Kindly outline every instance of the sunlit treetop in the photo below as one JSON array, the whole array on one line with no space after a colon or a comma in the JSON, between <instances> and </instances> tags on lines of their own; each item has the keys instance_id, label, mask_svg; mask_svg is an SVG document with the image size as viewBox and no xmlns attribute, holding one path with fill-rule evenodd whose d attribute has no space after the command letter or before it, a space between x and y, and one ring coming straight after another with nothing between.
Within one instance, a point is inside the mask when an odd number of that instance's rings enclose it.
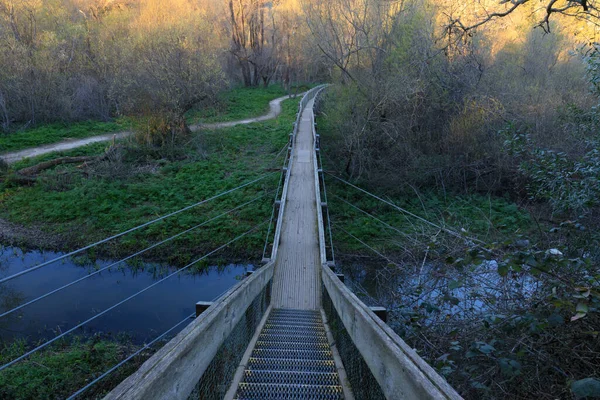
<instances>
[{"instance_id":1,"label":"sunlit treetop","mask_svg":"<svg viewBox=\"0 0 600 400\"><path fill-rule=\"evenodd\" d=\"M597 26L600 19L599 1L594 0L492 0L472 0L464 4L467 15L452 20L452 26L466 32L471 31L491 21L509 16L519 12L525 12L537 18L536 25L549 33L551 29L551 20L558 17L569 17L573 20Z\"/></svg>"}]
</instances>

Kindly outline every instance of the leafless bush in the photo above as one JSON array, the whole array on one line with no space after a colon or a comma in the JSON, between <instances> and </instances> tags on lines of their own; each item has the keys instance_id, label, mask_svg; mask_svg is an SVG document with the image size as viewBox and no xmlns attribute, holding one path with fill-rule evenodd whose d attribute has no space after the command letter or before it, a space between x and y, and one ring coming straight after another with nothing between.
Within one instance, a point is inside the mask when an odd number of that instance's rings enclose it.
<instances>
[{"instance_id":1,"label":"leafless bush","mask_svg":"<svg viewBox=\"0 0 600 400\"><path fill-rule=\"evenodd\" d=\"M80 174L71 170L67 168L58 167L50 173L42 175L39 179L39 181L45 191L63 192L71 189L76 181L76 175Z\"/></svg>"},{"instance_id":2,"label":"leafless bush","mask_svg":"<svg viewBox=\"0 0 600 400\"><path fill-rule=\"evenodd\" d=\"M384 241L370 243L383 250L389 258L387 262L369 257L357 257L335 252L352 289L369 303L386 307L390 313L388 323L466 398L571 398L571 382L587 378L600 368L600 348L595 327L600 321L600 317L591 308L600 302L596 295L598 267L582 258L567 258L555 249L534 248L528 240L515 240L508 245L496 243L479 250L476 244L415 222L411 228L403 229L403 235L392 234ZM442 227L444 221L435 221ZM558 243L545 243L550 247Z\"/></svg>"},{"instance_id":3,"label":"leafless bush","mask_svg":"<svg viewBox=\"0 0 600 400\"><path fill-rule=\"evenodd\" d=\"M111 114L107 97L107 86L100 83L96 78L89 76L81 75L70 80L70 84L73 88L72 103L72 114L74 119L87 119L106 120L110 119Z\"/></svg>"},{"instance_id":4,"label":"leafless bush","mask_svg":"<svg viewBox=\"0 0 600 400\"><path fill-rule=\"evenodd\" d=\"M89 164L86 169L86 174L90 176L119 179L126 179L143 174L153 174L157 173L159 168L157 163L141 159L132 159L132 147L119 146L115 147L108 151L105 157L100 161Z\"/></svg>"}]
</instances>

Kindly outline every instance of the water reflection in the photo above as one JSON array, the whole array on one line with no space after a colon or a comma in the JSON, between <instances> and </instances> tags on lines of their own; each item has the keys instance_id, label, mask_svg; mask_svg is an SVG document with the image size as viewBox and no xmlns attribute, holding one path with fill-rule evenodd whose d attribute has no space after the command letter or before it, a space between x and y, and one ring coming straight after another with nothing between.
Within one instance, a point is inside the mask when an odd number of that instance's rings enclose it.
<instances>
[{"instance_id":1,"label":"water reflection","mask_svg":"<svg viewBox=\"0 0 600 400\"><path fill-rule=\"evenodd\" d=\"M351 264L343 271L346 275L346 284L368 305L384 306L402 320L418 318L419 324L426 325L484 317L488 314L501 312L520 308L534 297L538 291L543 289L542 282L527 274L513 274L503 277L498 274L498 264L494 261L487 261L477 265L473 265L461 270L444 265L424 264L417 268L409 266L387 266L379 264Z\"/></svg>"},{"instance_id":2,"label":"water reflection","mask_svg":"<svg viewBox=\"0 0 600 400\"><path fill-rule=\"evenodd\" d=\"M0 324L0 338L7 340L22 338L33 340L52 337L89 318L155 282L174 270L170 267L153 264L143 264L133 268L123 265L103 272L1 319ZM124 333L131 336L132 340L139 343L150 340L194 312L196 301L211 301L239 281L248 269L253 269L253 265L229 265L224 267L211 267L202 273L192 274L185 271L165 281L90 323L80 333L92 333L101 332L115 335ZM99 260L92 264L82 265L67 259L47 266L0 285L0 312L4 312L16 306L82 277L114 262L110 260ZM0 279L61 255L60 253L31 251L26 252L14 247L0 248Z\"/></svg>"}]
</instances>

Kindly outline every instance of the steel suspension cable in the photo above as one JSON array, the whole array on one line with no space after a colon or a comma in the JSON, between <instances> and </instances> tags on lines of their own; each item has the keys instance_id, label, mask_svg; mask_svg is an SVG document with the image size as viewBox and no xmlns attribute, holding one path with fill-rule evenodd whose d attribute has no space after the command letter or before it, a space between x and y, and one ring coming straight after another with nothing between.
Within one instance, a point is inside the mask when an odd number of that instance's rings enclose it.
<instances>
[{"instance_id":1,"label":"steel suspension cable","mask_svg":"<svg viewBox=\"0 0 600 400\"><path fill-rule=\"evenodd\" d=\"M87 385L76 392L70 396L67 400L75 399L78 396L116 370L132 359L146 349L152 346L152 345L166 336L171 332L189 320L194 318L197 313L193 313L153 340L140 349L123 360L116 365L112 367ZM212 302L214 302L225 294L230 289L228 288L223 291L212 299Z\"/></svg>"},{"instance_id":2,"label":"steel suspension cable","mask_svg":"<svg viewBox=\"0 0 600 400\"><path fill-rule=\"evenodd\" d=\"M281 177L276 191L272 209L272 211L270 219L266 236L265 240L265 244L263 250L263 259L265 258L267 250L268 244L269 239L273 225L273 223L275 215L275 204L277 200L281 186L281 183L283 179L283 177ZM283 174L283 170L282 168L282 172Z\"/></svg>"},{"instance_id":3,"label":"steel suspension cable","mask_svg":"<svg viewBox=\"0 0 600 400\"><path fill-rule=\"evenodd\" d=\"M0 319L28 306L48 297L89 278L129 260L146 252L184 235L192 231L208 224L222 217L247 206L267 196L268 193L257 197L252 200L230 210L181 232L166 239L156 243L127 257L115 262L92 273L71 282L18 306L10 310L0 314Z\"/></svg>"},{"instance_id":4,"label":"steel suspension cable","mask_svg":"<svg viewBox=\"0 0 600 400\"><path fill-rule=\"evenodd\" d=\"M90 322L104 315L123 304L145 292L172 277L177 275L210 256L251 233L264 224L269 220L266 220L223 245L199 258L187 265L152 284L99 313L50 340L42 344L20 356L5 364L0 367L0 371L1 371L11 366L53 343L63 337L84 326Z\"/></svg>"},{"instance_id":5,"label":"steel suspension cable","mask_svg":"<svg viewBox=\"0 0 600 400\"><path fill-rule=\"evenodd\" d=\"M289 143L290 142L286 143L274 158L272 161L272 164L276 164L275 163L279 157L289 146Z\"/></svg>"},{"instance_id":6,"label":"steel suspension cable","mask_svg":"<svg viewBox=\"0 0 600 400\"><path fill-rule=\"evenodd\" d=\"M322 158L321 156L322 150L317 153L319 153L319 161L321 168L321 172L323 184L323 190L325 202L327 204L326 211L327 219L328 223L329 237L332 257L332 261L335 265L335 255L333 242L331 222L328 199L327 198L327 192L325 182L325 177L323 167Z\"/></svg>"},{"instance_id":7,"label":"steel suspension cable","mask_svg":"<svg viewBox=\"0 0 600 400\"><path fill-rule=\"evenodd\" d=\"M337 226L337 227L348 235L353 238L372 251L378 255L382 258L386 259L389 263L399 266L398 263L395 262L390 259L371 246L364 242L360 239L343 228L339 226Z\"/></svg>"},{"instance_id":8,"label":"steel suspension cable","mask_svg":"<svg viewBox=\"0 0 600 400\"><path fill-rule=\"evenodd\" d=\"M102 374L87 385L71 395L67 400L75 399L78 396L83 393L132 359L143 351L147 349L184 323L195 316L195 312L159 336ZM156 244L142 251L143 252L147 251L154 247L164 244L167 240L171 240L188 232L234 211L244 207L266 196L267 193L231 210L201 224L191 228L162 242ZM128 259L127 258L108 266L81 279L54 291L54 293L82 280L90 277ZM43 298L51 294L51 293L18 307L4 314L0 314L0 318L4 316ZM290 144L287 142L273 159L273 164ZM275 200L276 200L281 186L281 179L275 194ZM214 301L220 297L229 289L227 289L212 300ZM263 258L266 251L266 244L263 254ZM142 254L139 252L130 257ZM286 159L283 166L285 168ZM268 239L269 233L267 233L267 241ZM273 216L271 216L271 224ZM271 225L269 226L270 231Z\"/></svg>"},{"instance_id":9,"label":"steel suspension cable","mask_svg":"<svg viewBox=\"0 0 600 400\"><path fill-rule=\"evenodd\" d=\"M108 370L79 390L71 395L68 400L74 399L78 396L83 393L110 374L122 366L135 357L143 351L147 349L183 324L188 321L195 316L195 312L175 325L129 356Z\"/></svg>"},{"instance_id":10,"label":"steel suspension cable","mask_svg":"<svg viewBox=\"0 0 600 400\"><path fill-rule=\"evenodd\" d=\"M382 198L363 189L351 183L328 172L326 173L339 181L356 189L386 204L398 210L399 211L419 220L429 225L437 228L451 235L464 240L469 240L480 244L484 244L486 243L478 239L463 235L462 235L457 232L434 223L403 208L398 206L395 204Z\"/></svg>"},{"instance_id":11,"label":"steel suspension cable","mask_svg":"<svg viewBox=\"0 0 600 400\"><path fill-rule=\"evenodd\" d=\"M268 228L267 234L265 239L265 243L263 251L263 259L265 258L268 245L268 242L272 228L275 215L275 204L279 195L279 192L281 188L283 180L285 166L287 162L291 159L286 156L282 167L279 181L277 189L275 195L272 212ZM289 146L289 142L286 146Z\"/></svg>"},{"instance_id":12,"label":"steel suspension cable","mask_svg":"<svg viewBox=\"0 0 600 400\"><path fill-rule=\"evenodd\" d=\"M116 370L146 349L152 346L152 345L166 336L171 332L189 320L194 318L197 313L193 313L162 334L158 337L154 339L143 347L132 354L95 379L87 385L76 392L70 396L67 400L70 400L75 398ZM214 302L225 294L229 289L229 288L223 291L212 299L212 302Z\"/></svg>"},{"instance_id":13,"label":"steel suspension cable","mask_svg":"<svg viewBox=\"0 0 600 400\"><path fill-rule=\"evenodd\" d=\"M422 242L401 231L397 228L391 225L362 209L356 206L344 199L339 196L335 195L333 196L351 207L365 214L388 228L393 230L408 239L413 241L415 245L416 244L426 246Z\"/></svg>"},{"instance_id":14,"label":"steel suspension cable","mask_svg":"<svg viewBox=\"0 0 600 400\"><path fill-rule=\"evenodd\" d=\"M272 173L268 173L254 180L234 188L218 194L209 198L160 217L130 229L102 240L48 261L0 280L0 284L4 283L11 280L39 269L46 266L84 251L99 245L110 241L153 224L201 205L229 194L263 180L275 173L273 171Z\"/></svg>"},{"instance_id":15,"label":"steel suspension cable","mask_svg":"<svg viewBox=\"0 0 600 400\"><path fill-rule=\"evenodd\" d=\"M284 159L283 165L281 169L280 179L278 185L273 204L273 208L268 228L264 246L263 250L263 254L262 258L265 259L268 245L268 243L272 228L275 215L275 208L274 206L277 200L282 185L285 167L291 158L286 156ZM285 149L290 147L290 139L288 141L273 161L275 161L279 156ZM296 122L294 122L294 131L291 136L292 136L291 142L293 147L293 141L295 137L296 126ZM299 111L296 119L298 120L300 113ZM290 167L288 164L288 168Z\"/></svg>"}]
</instances>

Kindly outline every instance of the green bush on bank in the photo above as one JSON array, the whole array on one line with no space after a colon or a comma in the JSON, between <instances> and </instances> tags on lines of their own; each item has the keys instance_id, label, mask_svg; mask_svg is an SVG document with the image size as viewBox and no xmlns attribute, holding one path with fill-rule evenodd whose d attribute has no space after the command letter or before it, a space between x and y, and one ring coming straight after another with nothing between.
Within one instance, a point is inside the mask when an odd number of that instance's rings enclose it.
<instances>
[{"instance_id":1,"label":"green bush on bank","mask_svg":"<svg viewBox=\"0 0 600 400\"><path fill-rule=\"evenodd\" d=\"M89 383L93 379L111 368L137 350L136 346L127 341L110 340L99 336L88 338L77 337L71 340L60 341L39 352L35 353L25 360L0 372L0 398L17 400L34 399L53 399L66 398ZM143 361L151 355L154 350L148 349L97 384L86 393L86 398L95 398L100 397L139 367ZM32 348L23 341L17 341L10 344L0 344L0 365L13 360Z\"/></svg>"}]
</instances>

